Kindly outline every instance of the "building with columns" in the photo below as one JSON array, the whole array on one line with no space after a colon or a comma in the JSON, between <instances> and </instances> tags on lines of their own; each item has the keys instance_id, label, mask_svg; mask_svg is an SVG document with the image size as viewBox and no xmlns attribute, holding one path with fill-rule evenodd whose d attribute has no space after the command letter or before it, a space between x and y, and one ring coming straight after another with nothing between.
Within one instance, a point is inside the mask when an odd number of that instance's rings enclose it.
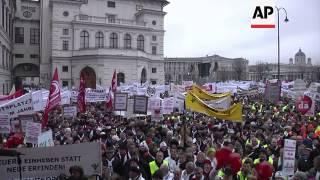
<instances>
[{"instance_id":1,"label":"building with columns","mask_svg":"<svg viewBox=\"0 0 320 180\"><path fill-rule=\"evenodd\" d=\"M165 58L165 79L166 83L172 83L180 84L184 81L193 81L198 84L202 84L208 82L220 81L237 80L248 80L248 60L241 58L228 58L217 55L212 56L197 57L183 58Z\"/></svg>"},{"instance_id":2,"label":"building with columns","mask_svg":"<svg viewBox=\"0 0 320 180\"><path fill-rule=\"evenodd\" d=\"M320 78L319 73L319 66L313 65L312 63L312 59L310 58L306 58L306 56L304 52L303 52L300 48L296 54L295 54L294 58L290 58L288 64L281 63L280 66L280 79L283 80L293 81L297 79L302 79L310 81L319 81ZM277 79L278 73L278 64L276 63L271 64L267 63L256 63L258 64L249 66L249 74L250 80L259 81L269 79Z\"/></svg>"},{"instance_id":3,"label":"building with columns","mask_svg":"<svg viewBox=\"0 0 320 180\"><path fill-rule=\"evenodd\" d=\"M8 41L13 44L12 50L14 54L12 72L12 78L16 84L32 84L36 86L47 87L49 86L53 71L57 67L62 85L66 87L79 87L80 74L84 76L87 87L95 88L97 84L103 86L109 86L111 81L114 70L116 70L119 83L142 82L159 83L164 84L164 59L163 54L164 28L164 17L167 13L162 10L169 2L165 0L43 0L39 1L25 0L15 0L16 4L15 20L13 24L15 36L13 41Z\"/></svg>"},{"instance_id":4,"label":"building with columns","mask_svg":"<svg viewBox=\"0 0 320 180\"><path fill-rule=\"evenodd\" d=\"M13 49L13 23L14 15L16 10L16 6L15 1L9 0L1 0L0 3L0 94L8 94L12 86L12 82L11 71L13 64L12 65L13 59L12 61Z\"/></svg>"}]
</instances>

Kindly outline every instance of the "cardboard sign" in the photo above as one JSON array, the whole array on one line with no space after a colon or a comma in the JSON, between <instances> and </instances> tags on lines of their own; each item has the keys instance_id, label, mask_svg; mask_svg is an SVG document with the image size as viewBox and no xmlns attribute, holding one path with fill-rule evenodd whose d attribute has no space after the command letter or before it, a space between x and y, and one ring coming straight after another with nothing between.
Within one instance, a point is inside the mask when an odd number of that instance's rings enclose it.
<instances>
[{"instance_id":1,"label":"cardboard sign","mask_svg":"<svg viewBox=\"0 0 320 180\"><path fill-rule=\"evenodd\" d=\"M128 94L126 93L115 93L114 96L115 101L114 104L114 110L117 111L126 111L127 109L127 104Z\"/></svg>"},{"instance_id":2,"label":"cardboard sign","mask_svg":"<svg viewBox=\"0 0 320 180\"><path fill-rule=\"evenodd\" d=\"M285 139L283 155L283 166L282 173L286 176L294 175L295 161L296 143L296 141L295 140Z\"/></svg>"},{"instance_id":3,"label":"cardboard sign","mask_svg":"<svg viewBox=\"0 0 320 180\"><path fill-rule=\"evenodd\" d=\"M134 101L133 112L136 114L147 114L148 102L148 97L146 96L134 96Z\"/></svg>"},{"instance_id":4,"label":"cardboard sign","mask_svg":"<svg viewBox=\"0 0 320 180\"><path fill-rule=\"evenodd\" d=\"M95 175L96 174L101 175L101 161L101 152L100 143L94 142L96 143L85 143L59 146L38 148L21 148L17 150L24 155L20 157L22 161L21 167L22 171L23 179L58 179L57 177L62 174L70 175L69 170L71 166L77 165L82 167L84 171L84 175L87 176ZM2 163L0 167L1 179L9 180L10 179L19 179L19 168L16 157L0 157L0 160Z\"/></svg>"},{"instance_id":5,"label":"cardboard sign","mask_svg":"<svg viewBox=\"0 0 320 180\"><path fill-rule=\"evenodd\" d=\"M9 116L9 118L14 118L19 116L17 115L32 114L34 113L32 99L31 93L29 93L17 98L12 100L4 104L0 105L0 113L3 114L8 114Z\"/></svg>"},{"instance_id":6,"label":"cardboard sign","mask_svg":"<svg viewBox=\"0 0 320 180\"><path fill-rule=\"evenodd\" d=\"M275 83L267 83L265 93L265 98L266 100L275 104L277 104L280 98L281 90L281 82L279 81Z\"/></svg>"},{"instance_id":7,"label":"cardboard sign","mask_svg":"<svg viewBox=\"0 0 320 180\"><path fill-rule=\"evenodd\" d=\"M0 133L7 134L9 134L11 129L10 124L10 120L8 114L0 114Z\"/></svg>"},{"instance_id":8,"label":"cardboard sign","mask_svg":"<svg viewBox=\"0 0 320 180\"><path fill-rule=\"evenodd\" d=\"M174 104L174 98L165 98L162 102L162 113L165 114L171 114L173 112Z\"/></svg>"},{"instance_id":9,"label":"cardboard sign","mask_svg":"<svg viewBox=\"0 0 320 180\"><path fill-rule=\"evenodd\" d=\"M38 147L50 147L54 146L53 135L53 134L52 130L48 130L50 131L47 131L38 136Z\"/></svg>"},{"instance_id":10,"label":"cardboard sign","mask_svg":"<svg viewBox=\"0 0 320 180\"><path fill-rule=\"evenodd\" d=\"M295 106L298 111L301 112L302 115L309 116L314 116L315 108L315 101L311 98L308 96L304 95L304 96L298 98L296 102L296 106Z\"/></svg>"},{"instance_id":11,"label":"cardboard sign","mask_svg":"<svg viewBox=\"0 0 320 180\"><path fill-rule=\"evenodd\" d=\"M27 121L26 128L26 132L25 139L27 143L38 144L38 137L41 133L41 125L40 123L28 122Z\"/></svg>"},{"instance_id":12,"label":"cardboard sign","mask_svg":"<svg viewBox=\"0 0 320 180\"><path fill-rule=\"evenodd\" d=\"M77 107L75 106L70 106L68 107L64 107L64 117L71 118L77 116Z\"/></svg>"}]
</instances>

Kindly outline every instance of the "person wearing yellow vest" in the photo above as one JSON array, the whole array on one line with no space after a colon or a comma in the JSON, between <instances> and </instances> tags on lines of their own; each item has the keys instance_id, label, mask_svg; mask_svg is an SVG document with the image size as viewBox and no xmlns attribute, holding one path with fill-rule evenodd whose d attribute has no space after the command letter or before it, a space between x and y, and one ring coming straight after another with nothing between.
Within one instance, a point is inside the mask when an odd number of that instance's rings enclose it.
<instances>
[{"instance_id":1,"label":"person wearing yellow vest","mask_svg":"<svg viewBox=\"0 0 320 180\"><path fill-rule=\"evenodd\" d=\"M237 174L237 180L249 180L256 179L254 172L252 168L253 168L253 164L252 159L248 158L244 161L244 162L242 166L241 171L240 170Z\"/></svg>"},{"instance_id":2,"label":"person wearing yellow vest","mask_svg":"<svg viewBox=\"0 0 320 180\"><path fill-rule=\"evenodd\" d=\"M164 160L164 155L162 151L158 151L156 155L156 159L155 160L150 162L149 165L151 177L157 170L159 170L162 164L163 164L167 166L169 165L168 161L166 160Z\"/></svg>"},{"instance_id":3,"label":"person wearing yellow vest","mask_svg":"<svg viewBox=\"0 0 320 180\"><path fill-rule=\"evenodd\" d=\"M259 153L259 158L255 159L253 164L256 165L264 161L268 161L272 166L273 164L273 159L271 157L267 157L267 152L265 150L261 150L260 155Z\"/></svg>"}]
</instances>

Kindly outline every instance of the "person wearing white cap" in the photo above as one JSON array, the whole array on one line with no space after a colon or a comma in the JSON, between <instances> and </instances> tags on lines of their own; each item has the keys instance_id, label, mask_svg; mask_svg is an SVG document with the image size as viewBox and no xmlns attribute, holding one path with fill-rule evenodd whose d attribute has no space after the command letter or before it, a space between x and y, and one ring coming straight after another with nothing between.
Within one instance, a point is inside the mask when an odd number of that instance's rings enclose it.
<instances>
[{"instance_id":1,"label":"person wearing white cap","mask_svg":"<svg viewBox=\"0 0 320 180\"><path fill-rule=\"evenodd\" d=\"M165 143L164 141L160 143L160 151L162 151L164 155L164 158L167 158L169 154L168 152L168 148L166 142Z\"/></svg>"}]
</instances>

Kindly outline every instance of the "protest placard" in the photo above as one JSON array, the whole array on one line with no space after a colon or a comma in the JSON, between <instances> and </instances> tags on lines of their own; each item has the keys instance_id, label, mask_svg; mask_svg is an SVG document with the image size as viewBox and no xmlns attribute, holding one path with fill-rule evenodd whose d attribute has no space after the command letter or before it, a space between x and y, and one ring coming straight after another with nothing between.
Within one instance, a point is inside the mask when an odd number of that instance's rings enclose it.
<instances>
[{"instance_id":1,"label":"protest placard","mask_svg":"<svg viewBox=\"0 0 320 180\"><path fill-rule=\"evenodd\" d=\"M4 104L0 105L0 113L3 114L8 114L10 119L16 117L18 117L18 115L29 114L33 114L34 112L33 108L31 92L20 97L14 99Z\"/></svg>"},{"instance_id":2,"label":"protest placard","mask_svg":"<svg viewBox=\"0 0 320 180\"><path fill-rule=\"evenodd\" d=\"M0 133L7 134L9 134L11 129L10 124L10 120L8 114L0 114Z\"/></svg>"},{"instance_id":3,"label":"protest placard","mask_svg":"<svg viewBox=\"0 0 320 180\"><path fill-rule=\"evenodd\" d=\"M75 106L71 106L67 107L64 107L64 117L71 118L76 116L77 114L77 107Z\"/></svg>"},{"instance_id":4,"label":"protest placard","mask_svg":"<svg viewBox=\"0 0 320 180\"><path fill-rule=\"evenodd\" d=\"M277 104L280 98L281 90L281 82L279 81L275 83L268 82L270 83L267 83L265 93L265 99L270 102L276 104Z\"/></svg>"},{"instance_id":5,"label":"protest placard","mask_svg":"<svg viewBox=\"0 0 320 180\"><path fill-rule=\"evenodd\" d=\"M40 123L28 122L27 122L26 126L26 130L25 139L27 143L37 144L38 142L38 137L41 133L41 125Z\"/></svg>"},{"instance_id":6,"label":"protest placard","mask_svg":"<svg viewBox=\"0 0 320 180\"><path fill-rule=\"evenodd\" d=\"M83 167L85 177L86 176L97 175L101 175L101 161L101 152L100 143L85 143L69 145L49 147L37 148L19 148L18 151L25 155L21 156L21 161L22 179L58 179L57 177L62 174L70 175L69 171L70 167L75 165ZM1 166L0 167L1 179L7 180L12 179L19 179L19 168L18 163L16 157L0 157Z\"/></svg>"},{"instance_id":7,"label":"protest placard","mask_svg":"<svg viewBox=\"0 0 320 180\"><path fill-rule=\"evenodd\" d=\"M34 111L40 111L44 110L45 104L44 102L43 104L43 94L42 90L40 90L38 91L32 92L32 100Z\"/></svg>"},{"instance_id":8,"label":"protest placard","mask_svg":"<svg viewBox=\"0 0 320 180\"><path fill-rule=\"evenodd\" d=\"M86 102L102 102L106 101L106 98L107 94L105 89L86 89L86 93L85 96Z\"/></svg>"},{"instance_id":9,"label":"protest placard","mask_svg":"<svg viewBox=\"0 0 320 180\"><path fill-rule=\"evenodd\" d=\"M51 130L44 132L39 135L38 138L38 147L49 147L54 146L53 137L53 135L52 130Z\"/></svg>"},{"instance_id":10,"label":"protest placard","mask_svg":"<svg viewBox=\"0 0 320 180\"><path fill-rule=\"evenodd\" d=\"M114 96L115 101L114 104L114 110L117 111L126 111L127 109L127 102L128 94L126 93L115 93Z\"/></svg>"},{"instance_id":11,"label":"protest placard","mask_svg":"<svg viewBox=\"0 0 320 180\"><path fill-rule=\"evenodd\" d=\"M174 104L174 98L172 97L170 98L164 98L162 102L162 113L165 114L171 114L173 112Z\"/></svg>"},{"instance_id":12,"label":"protest placard","mask_svg":"<svg viewBox=\"0 0 320 180\"><path fill-rule=\"evenodd\" d=\"M136 114L147 114L148 102L148 97L146 96L134 96L134 101L133 112Z\"/></svg>"},{"instance_id":13,"label":"protest placard","mask_svg":"<svg viewBox=\"0 0 320 180\"><path fill-rule=\"evenodd\" d=\"M283 154L283 162L282 173L286 176L294 175L295 165L295 160L296 144L296 140L286 139L285 140Z\"/></svg>"}]
</instances>

